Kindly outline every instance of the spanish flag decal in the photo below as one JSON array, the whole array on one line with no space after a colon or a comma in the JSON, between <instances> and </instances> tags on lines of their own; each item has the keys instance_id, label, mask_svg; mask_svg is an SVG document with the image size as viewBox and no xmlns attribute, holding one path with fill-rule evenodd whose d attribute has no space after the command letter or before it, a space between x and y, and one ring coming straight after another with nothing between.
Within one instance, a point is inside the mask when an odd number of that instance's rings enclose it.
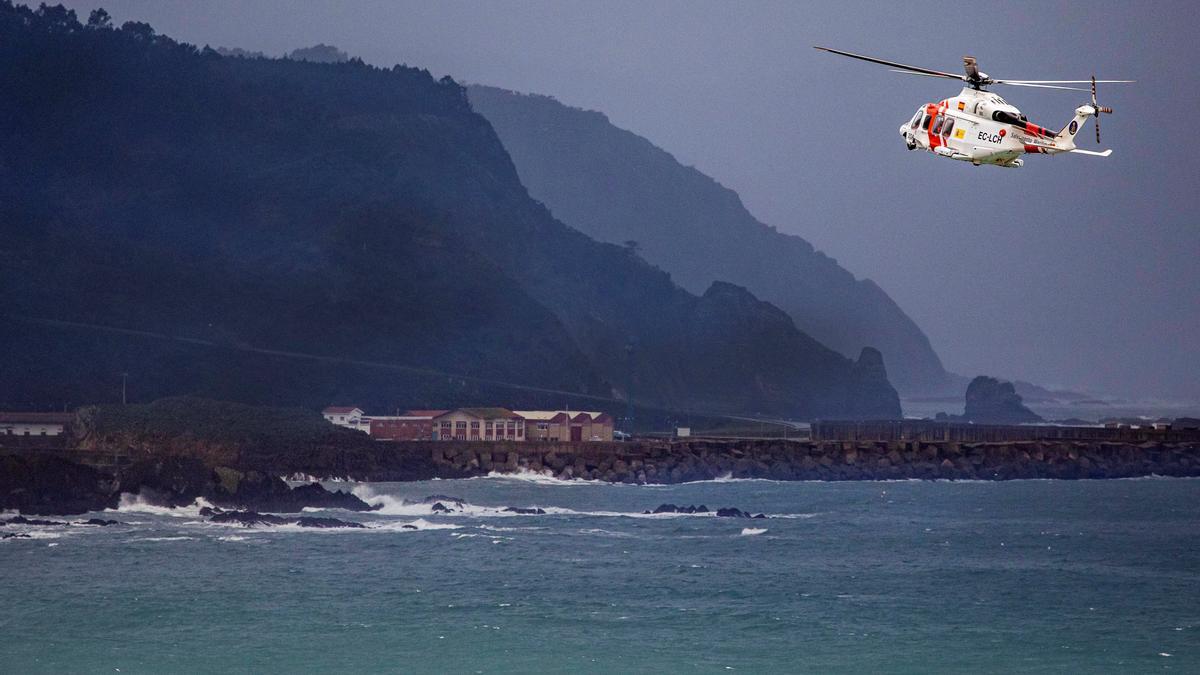
<instances>
[{"instance_id":1,"label":"spanish flag decal","mask_svg":"<svg viewBox=\"0 0 1200 675\"><path fill-rule=\"evenodd\" d=\"M965 102L960 101L957 105L959 111L964 111L965 109Z\"/></svg>"}]
</instances>

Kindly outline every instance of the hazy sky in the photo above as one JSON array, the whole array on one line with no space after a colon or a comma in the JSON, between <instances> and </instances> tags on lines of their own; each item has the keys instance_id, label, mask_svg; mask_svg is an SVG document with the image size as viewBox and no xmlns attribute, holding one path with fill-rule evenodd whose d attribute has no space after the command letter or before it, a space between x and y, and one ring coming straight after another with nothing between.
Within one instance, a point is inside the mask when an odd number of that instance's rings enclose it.
<instances>
[{"instance_id":1,"label":"hazy sky","mask_svg":"<svg viewBox=\"0 0 1200 675\"><path fill-rule=\"evenodd\" d=\"M877 281L924 329L949 369L968 375L983 373L1118 394L1144 390L1165 397L1200 398L1200 102L1194 59L1200 2L946 3L613 2L229 2L86 0L67 2L84 17L93 6L105 6L118 22L137 18L185 42L261 50L271 55L325 41L376 64L408 63L463 80L552 95L569 104L606 112L615 124L638 133L739 192L759 219L808 239L857 275ZM1138 84L1101 86L1100 101L1117 111L1101 120L1108 159L1074 155L1030 159L1019 171L970 165L906 151L896 130L922 103L957 94L954 82L907 76L810 49L818 44L942 70L959 71L963 54L973 54L992 77L1035 79L1136 78ZM1087 94L998 87L998 92L1037 122L1058 129ZM1079 145L1096 150L1090 122Z\"/></svg>"}]
</instances>

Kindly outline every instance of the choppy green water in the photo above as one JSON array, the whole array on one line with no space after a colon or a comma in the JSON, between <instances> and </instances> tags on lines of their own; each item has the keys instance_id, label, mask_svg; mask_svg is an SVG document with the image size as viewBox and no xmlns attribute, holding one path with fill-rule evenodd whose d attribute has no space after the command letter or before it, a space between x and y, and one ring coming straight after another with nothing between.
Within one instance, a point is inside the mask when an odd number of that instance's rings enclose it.
<instances>
[{"instance_id":1,"label":"choppy green water","mask_svg":"<svg viewBox=\"0 0 1200 675\"><path fill-rule=\"evenodd\" d=\"M25 528L39 538L0 541L3 672L235 672L354 671L431 672L627 671L764 672L1127 672L1200 671L1200 480L834 483L710 482L668 487L554 484L507 478L359 486L387 505L380 514L327 514L373 524L371 531L258 530L207 524L186 510L166 514L135 506L107 516L127 523L107 528ZM762 522L704 516L633 516L664 502L739 507L778 516ZM437 516L399 501L438 493L466 498L472 515ZM550 506L544 516L498 515L488 506Z\"/></svg>"}]
</instances>

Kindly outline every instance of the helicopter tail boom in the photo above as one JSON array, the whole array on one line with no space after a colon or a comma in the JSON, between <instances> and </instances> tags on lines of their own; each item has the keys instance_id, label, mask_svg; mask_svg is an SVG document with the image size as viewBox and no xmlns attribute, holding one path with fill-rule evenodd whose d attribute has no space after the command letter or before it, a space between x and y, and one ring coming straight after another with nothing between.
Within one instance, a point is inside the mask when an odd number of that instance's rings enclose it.
<instances>
[{"instance_id":1,"label":"helicopter tail boom","mask_svg":"<svg viewBox=\"0 0 1200 675\"><path fill-rule=\"evenodd\" d=\"M1090 117L1096 114L1096 109L1089 105L1084 105L1076 108L1074 117L1069 121L1055 137L1056 143L1068 143L1073 145L1073 139L1084 124Z\"/></svg>"}]
</instances>

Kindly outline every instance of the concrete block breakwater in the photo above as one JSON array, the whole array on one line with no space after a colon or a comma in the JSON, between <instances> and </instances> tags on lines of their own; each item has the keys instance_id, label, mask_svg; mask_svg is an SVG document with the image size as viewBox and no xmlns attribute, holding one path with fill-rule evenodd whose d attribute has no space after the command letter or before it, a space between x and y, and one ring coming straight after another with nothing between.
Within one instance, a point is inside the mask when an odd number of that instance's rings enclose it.
<instances>
[{"instance_id":1,"label":"concrete block breakwater","mask_svg":"<svg viewBox=\"0 0 1200 675\"><path fill-rule=\"evenodd\" d=\"M420 450L412 445L405 450L431 452L434 467L449 476L530 471L560 477L630 483L676 483L725 477L785 480L839 480L946 479L1002 480L1028 478L1093 479L1147 476L1200 476L1200 443L1129 443L1038 441L1006 443L976 443L904 441L691 441L684 442L630 443L539 444L438 443Z\"/></svg>"}]
</instances>

